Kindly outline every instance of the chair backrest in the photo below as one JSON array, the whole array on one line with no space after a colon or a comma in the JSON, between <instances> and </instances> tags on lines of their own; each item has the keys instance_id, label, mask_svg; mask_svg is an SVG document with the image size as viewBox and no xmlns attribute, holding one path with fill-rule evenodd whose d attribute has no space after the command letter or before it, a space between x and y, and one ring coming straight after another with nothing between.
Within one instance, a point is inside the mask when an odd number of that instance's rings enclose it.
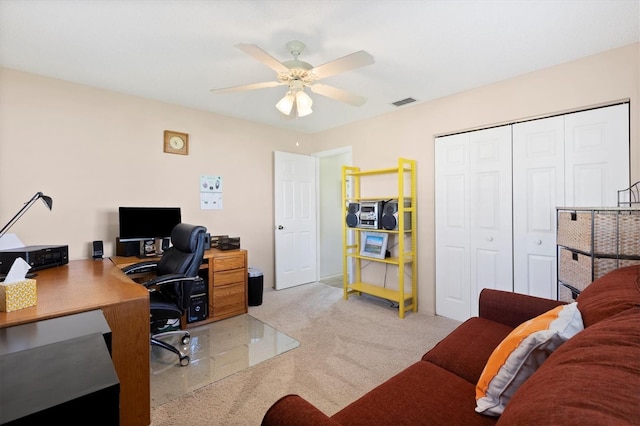
<instances>
[{"instance_id":1,"label":"chair backrest","mask_svg":"<svg viewBox=\"0 0 640 426\"><path fill-rule=\"evenodd\" d=\"M197 274L203 259L204 253L204 239L207 228L203 226L180 223L174 227L171 233L171 239L172 247L166 250L158 264L157 271L157 275L176 274L183 274L190 277L195 277Z\"/></svg>"},{"instance_id":2,"label":"chair backrest","mask_svg":"<svg viewBox=\"0 0 640 426\"><path fill-rule=\"evenodd\" d=\"M172 247L165 251L157 266L157 275L182 274L188 277L196 277L203 260L204 254L205 239L206 227L181 223L174 227L171 234ZM171 286L172 290L168 295L166 285L160 291L172 300L183 310L187 309L190 303L191 290L193 285L193 281L180 281Z\"/></svg>"}]
</instances>

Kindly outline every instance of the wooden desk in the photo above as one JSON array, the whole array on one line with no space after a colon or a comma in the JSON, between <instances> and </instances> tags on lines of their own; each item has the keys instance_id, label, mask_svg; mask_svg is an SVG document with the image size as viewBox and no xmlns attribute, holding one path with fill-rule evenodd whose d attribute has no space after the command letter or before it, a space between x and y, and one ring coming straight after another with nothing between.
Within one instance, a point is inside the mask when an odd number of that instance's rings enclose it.
<instances>
[{"instance_id":1,"label":"wooden desk","mask_svg":"<svg viewBox=\"0 0 640 426\"><path fill-rule=\"evenodd\" d=\"M147 289L135 283L108 259L100 260L73 260L66 265L37 271L37 305L12 312L0 312L0 328L8 327L97 309L101 309L112 331L112 358L120 383L120 425L147 425L151 424L150 413L150 367L149 322L149 297Z\"/></svg>"},{"instance_id":2,"label":"wooden desk","mask_svg":"<svg viewBox=\"0 0 640 426\"><path fill-rule=\"evenodd\" d=\"M248 313L248 295L247 291L248 277L247 251L242 249L232 250L221 250L213 248L205 251L204 257L205 261L201 267L201 276L207 280L208 298L208 314L206 320L188 323L185 316L181 323L182 328L194 327L242 314ZM127 257L115 256L110 259L120 268L145 260L135 257Z\"/></svg>"}]
</instances>

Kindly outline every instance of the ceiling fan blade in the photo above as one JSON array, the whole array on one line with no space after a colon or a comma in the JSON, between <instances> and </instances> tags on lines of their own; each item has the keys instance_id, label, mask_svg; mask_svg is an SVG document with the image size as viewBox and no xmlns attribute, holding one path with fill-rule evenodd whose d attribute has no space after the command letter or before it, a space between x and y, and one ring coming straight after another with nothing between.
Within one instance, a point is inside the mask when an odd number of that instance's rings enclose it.
<instances>
[{"instance_id":1,"label":"ceiling fan blade","mask_svg":"<svg viewBox=\"0 0 640 426\"><path fill-rule=\"evenodd\" d=\"M289 68L288 68L279 61L270 55L259 47L253 44L238 43L234 46L236 47L255 59L261 62L273 70L277 72L289 72Z\"/></svg>"},{"instance_id":2,"label":"ceiling fan blade","mask_svg":"<svg viewBox=\"0 0 640 426\"><path fill-rule=\"evenodd\" d=\"M367 100L366 98L346 91L335 87L324 84L314 84L310 86L312 92L337 100L349 104L356 106L360 106L364 104Z\"/></svg>"},{"instance_id":3,"label":"ceiling fan blade","mask_svg":"<svg viewBox=\"0 0 640 426\"><path fill-rule=\"evenodd\" d=\"M375 61L372 55L362 50L351 54L332 61L316 67L311 70L319 79L322 79L333 75L351 70L373 64Z\"/></svg>"},{"instance_id":4,"label":"ceiling fan blade","mask_svg":"<svg viewBox=\"0 0 640 426\"><path fill-rule=\"evenodd\" d=\"M277 81L272 81L268 82L256 83L253 84L237 86L230 87L217 89L212 89L211 92L217 94L222 94L253 90L274 87L278 86L287 84L285 83L281 83Z\"/></svg>"}]
</instances>

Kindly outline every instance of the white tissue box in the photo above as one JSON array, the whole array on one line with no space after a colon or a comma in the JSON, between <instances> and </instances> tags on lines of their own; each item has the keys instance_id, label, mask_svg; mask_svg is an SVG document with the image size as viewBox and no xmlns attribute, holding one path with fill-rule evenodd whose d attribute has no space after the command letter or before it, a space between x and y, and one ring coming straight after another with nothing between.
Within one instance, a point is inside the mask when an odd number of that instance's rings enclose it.
<instances>
[{"instance_id":1,"label":"white tissue box","mask_svg":"<svg viewBox=\"0 0 640 426\"><path fill-rule=\"evenodd\" d=\"M7 284L3 283L0 283L0 311L5 312L9 312L36 305L37 298L36 291L36 280L32 279L25 279L25 280Z\"/></svg>"}]
</instances>

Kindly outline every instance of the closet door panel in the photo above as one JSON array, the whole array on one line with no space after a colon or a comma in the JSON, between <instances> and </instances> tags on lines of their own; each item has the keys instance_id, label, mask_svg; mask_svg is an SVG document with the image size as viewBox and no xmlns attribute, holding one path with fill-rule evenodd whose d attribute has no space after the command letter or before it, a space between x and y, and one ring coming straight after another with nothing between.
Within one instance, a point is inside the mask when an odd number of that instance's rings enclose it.
<instances>
[{"instance_id":1,"label":"closet door panel","mask_svg":"<svg viewBox=\"0 0 640 426\"><path fill-rule=\"evenodd\" d=\"M557 288L555 207L564 204L564 117L552 117L513 125L513 232L514 292L556 299Z\"/></svg>"},{"instance_id":2,"label":"closet door panel","mask_svg":"<svg viewBox=\"0 0 640 426\"><path fill-rule=\"evenodd\" d=\"M470 316L470 308L469 211L469 171L468 134L461 134L436 139L435 143L436 233L436 314L463 321Z\"/></svg>"},{"instance_id":3,"label":"closet door panel","mask_svg":"<svg viewBox=\"0 0 640 426\"><path fill-rule=\"evenodd\" d=\"M481 290L485 288L513 291L512 268L512 215L511 126L502 126L469 133L469 179L470 201L469 227L471 282L471 301L477 301ZM477 315L477 303L471 303L471 316Z\"/></svg>"},{"instance_id":4,"label":"closet door panel","mask_svg":"<svg viewBox=\"0 0 640 426\"><path fill-rule=\"evenodd\" d=\"M613 106L574 113L565 115L565 172L567 188L565 206L577 207L610 206L617 206L617 190L623 189L629 186L629 104L622 104Z\"/></svg>"}]
</instances>

